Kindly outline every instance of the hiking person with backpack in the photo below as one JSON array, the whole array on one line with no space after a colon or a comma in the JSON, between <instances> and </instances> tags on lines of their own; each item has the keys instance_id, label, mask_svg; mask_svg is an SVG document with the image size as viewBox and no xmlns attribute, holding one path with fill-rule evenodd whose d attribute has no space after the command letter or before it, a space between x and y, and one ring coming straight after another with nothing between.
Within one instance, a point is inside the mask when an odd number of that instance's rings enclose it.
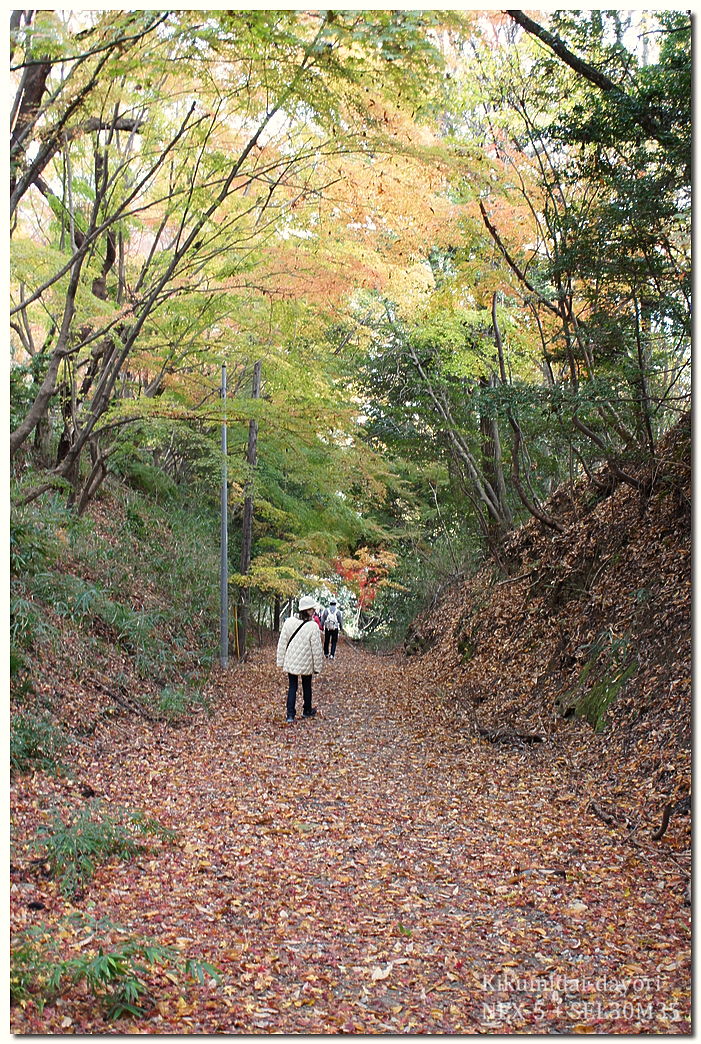
<instances>
[{"instance_id":1,"label":"hiking person with backpack","mask_svg":"<svg viewBox=\"0 0 701 1044\"><path fill-rule=\"evenodd\" d=\"M343 626L343 620L342 613L337 607L336 599L332 598L328 609L323 610L321 616L321 621L324 631L324 656L330 659L334 659L338 636Z\"/></svg>"},{"instance_id":2,"label":"hiking person with backpack","mask_svg":"<svg viewBox=\"0 0 701 1044\"><path fill-rule=\"evenodd\" d=\"M320 631L314 619L315 604L314 599L309 596L303 596L299 602L299 617L291 616L284 623L281 629L277 649L277 666L287 671L289 682L287 698L287 723L294 723L299 678L301 675L303 698L303 718L311 718L318 712L312 706L312 676L319 673L323 666L323 658Z\"/></svg>"}]
</instances>

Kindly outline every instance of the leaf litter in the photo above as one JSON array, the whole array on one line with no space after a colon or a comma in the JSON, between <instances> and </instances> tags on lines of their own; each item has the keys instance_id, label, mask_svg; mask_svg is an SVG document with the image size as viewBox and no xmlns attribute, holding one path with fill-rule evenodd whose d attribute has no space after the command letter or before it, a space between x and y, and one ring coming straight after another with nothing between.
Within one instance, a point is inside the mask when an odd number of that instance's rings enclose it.
<instances>
[{"instance_id":1,"label":"leaf litter","mask_svg":"<svg viewBox=\"0 0 701 1044\"><path fill-rule=\"evenodd\" d=\"M143 1019L106 1024L91 998L71 994L43 1011L13 1009L13 1032L34 1033L72 1032L219 1033L440 1033L513 1032L686 1033L690 1025L690 917L677 883L678 870L659 846L630 847L620 832L583 813L570 763L562 755L500 751L467 732L400 659L373 657L344 641L339 656L314 683L318 718L285 726L282 684L270 645L212 681L220 693L217 713L175 730L149 721L104 722L98 756L88 745L80 753L75 773L109 802L142 808L177 833L177 841L134 861L100 867L82 902L132 932L155 937L217 967L222 981L191 986L163 975L154 983L155 1004ZM44 775L38 793L24 777L13 784L16 820L29 823L66 785ZM63 912L53 881L34 882L49 919ZM13 890L13 928L20 929L33 917Z\"/></svg>"},{"instance_id":2,"label":"leaf litter","mask_svg":"<svg viewBox=\"0 0 701 1044\"><path fill-rule=\"evenodd\" d=\"M646 504L623 487L598 504L561 492L565 533L553 538L529 522L506 545L511 573L505 582L487 569L445 593L439 606L417 620L409 640L415 656L371 656L343 638L337 657L314 683L318 717L286 726L284 684L270 643L254 651L245 665L214 673L209 684L215 716L199 714L177 727L135 715L126 700L114 707L89 681L68 684L64 661L45 664L43 685L60 693L69 721L94 718L94 734L78 744L70 776L23 775L12 780L11 925L13 932L47 923L67 956L94 943L65 927L65 914L81 910L216 967L221 978L194 984L163 969L148 973L153 1002L142 1019L106 1022L95 1000L77 986L40 1011L34 1003L12 1007L13 1033L510 1033L689 1034L691 1023L691 916L685 892L690 876L690 817L672 817L663 836L653 840L661 810L689 792L690 780L690 629L689 424L672 432L665 446L665 470ZM101 864L83 894L68 902L28 846L53 809L74 810L83 796L143 812L176 832L176 843L159 841L129 861ZM566 720L568 698L581 699L584 678L616 693L615 710L601 735L577 715ZM634 649L638 671L620 684Z\"/></svg>"}]
</instances>

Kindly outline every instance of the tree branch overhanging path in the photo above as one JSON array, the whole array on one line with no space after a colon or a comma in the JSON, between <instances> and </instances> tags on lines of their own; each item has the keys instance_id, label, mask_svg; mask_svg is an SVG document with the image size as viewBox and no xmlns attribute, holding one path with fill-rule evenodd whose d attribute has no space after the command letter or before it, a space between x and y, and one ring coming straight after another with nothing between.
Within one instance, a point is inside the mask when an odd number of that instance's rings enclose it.
<instances>
[{"instance_id":1,"label":"tree branch overhanging path","mask_svg":"<svg viewBox=\"0 0 701 1044\"><path fill-rule=\"evenodd\" d=\"M593 84L601 91L616 98L634 121L638 123L643 131L663 146L678 148L679 143L675 135L662 125L656 117L627 93L606 74L574 53L559 37L545 28L520 10L507 10L506 13L527 32L537 38L543 43L567 65L579 75Z\"/></svg>"},{"instance_id":2,"label":"tree branch overhanging path","mask_svg":"<svg viewBox=\"0 0 701 1044\"><path fill-rule=\"evenodd\" d=\"M669 868L653 847L634 848L595 816L580 814L587 801L565 763L544 749L522 753L481 743L424 686L408 693L406 669L361 653L342 639L337 660L314 682L318 718L285 726L281 678L270 647L256 655L243 672L229 673L216 718L174 731L142 721L117 743L105 742L100 760L86 753L80 771L98 792L141 806L177 830L178 842L152 859L124 865L92 883L89 893L99 909L108 902L116 920L188 943L223 975L219 986L190 991L178 1005L165 1000L143 1024L145 1032L459 1033L496 1032L506 1024L527 1032L569 1032L585 1023L583 987L566 998L547 986L551 975L592 982L598 977L620 978L624 965L649 983L632 997L639 1008L610 1007L598 1029L610 1032L664 1032L663 1023L644 1021L648 1003L658 1020L666 996L684 981L673 956L686 945L682 917L660 890ZM522 994L516 1023L499 1021L497 1004L516 1000L501 983L517 977L547 983ZM653 969L667 966L661 985Z\"/></svg>"}]
</instances>

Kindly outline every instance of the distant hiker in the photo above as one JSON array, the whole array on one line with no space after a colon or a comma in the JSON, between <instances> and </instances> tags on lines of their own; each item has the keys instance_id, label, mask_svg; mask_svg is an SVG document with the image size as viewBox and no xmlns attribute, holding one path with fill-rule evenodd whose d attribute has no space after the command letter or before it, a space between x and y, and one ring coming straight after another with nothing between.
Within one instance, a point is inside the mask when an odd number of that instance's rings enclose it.
<instances>
[{"instance_id":1,"label":"distant hiker","mask_svg":"<svg viewBox=\"0 0 701 1044\"><path fill-rule=\"evenodd\" d=\"M316 714L316 710L312 706L312 675L319 673L323 666L323 658L320 631L314 620L315 603L313 598L304 595L299 602L299 617L292 616L285 621L281 630L277 650L277 666L288 672L289 684L287 699L287 723L294 723L298 685L298 677L301 676L303 696L303 717L310 718Z\"/></svg>"},{"instance_id":2,"label":"distant hiker","mask_svg":"<svg viewBox=\"0 0 701 1044\"><path fill-rule=\"evenodd\" d=\"M330 600L329 608L322 611L321 620L324 630L324 656L330 659L334 659L339 632L343 626L343 619L341 610L337 608L337 603L335 597Z\"/></svg>"},{"instance_id":3,"label":"distant hiker","mask_svg":"<svg viewBox=\"0 0 701 1044\"><path fill-rule=\"evenodd\" d=\"M315 609L313 617L314 621L323 633L323 625L321 619L317 610Z\"/></svg>"}]
</instances>

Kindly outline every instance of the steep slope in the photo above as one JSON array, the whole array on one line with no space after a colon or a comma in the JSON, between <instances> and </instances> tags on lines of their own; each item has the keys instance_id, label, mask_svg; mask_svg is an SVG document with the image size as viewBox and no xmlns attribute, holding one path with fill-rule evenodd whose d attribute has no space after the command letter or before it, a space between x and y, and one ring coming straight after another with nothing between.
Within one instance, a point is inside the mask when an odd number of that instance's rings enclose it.
<instances>
[{"instance_id":1,"label":"steep slope","mask_svg":"<svg viewBox=\"0 0 701 1044\"><path fill-rule=\"evenodd\" d=\"M563 533L546 532L535 519L514 533L505 550L509 573L506 579L489 566L450 591L439 604L417 620L408 641L411 672L417 677L434 678L437 696L454 707L465 724L501 748L541 740L575 758L587 780L586 794L607 800L592 806L597 815L632 828L659 826L664 808L689 795L691 728L690 660L691 656L691 422L686 416L662 444L657 472L646 496L622 484L603 498L590 484L558 491L550 508L566 525Z\"/></svg>"}]
</instances>

